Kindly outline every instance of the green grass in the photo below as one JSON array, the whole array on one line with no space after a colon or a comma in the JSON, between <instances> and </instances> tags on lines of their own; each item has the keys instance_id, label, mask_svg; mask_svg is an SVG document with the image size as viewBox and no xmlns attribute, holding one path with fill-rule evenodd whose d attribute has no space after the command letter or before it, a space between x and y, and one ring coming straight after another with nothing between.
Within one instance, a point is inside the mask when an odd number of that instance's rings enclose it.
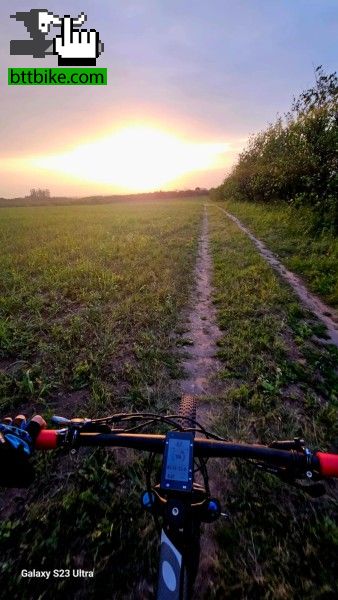
<instances>
[{"instance_id":1,"label":"green grass","mask_svg":"<svg viewBox=\"0 0 338 600\"><path fill-rule=\"evenodd\" d=\"M338 238L324 232L320 235L314 236L311 231L312 217L311 212L305 207L296 208L283 204L271 204L227 201L224 205L228 211L236 216L259 238L266 242L268 248L275 252L286 266L303 277L311 290L321 296L334 307L338 307Z\"/></svg>"},{"instance_id":2,"label":"green grass","mask_svg":"<svg viewBox=\"0 0 338 600\"><path fill-rule=\"evenodd\" d=\"M172 401L176 392L173 380L180 370L172 332L178 324L181 309L187 302L192 282L202 208L202 201L177 201L122 205L11 209L1 209L0 308L0 381L1 415L23 410L30 415L35 409L47 416L57 413L67 416L98 416L122 409L162 408ZM95 569L95 580L74 579L53 581L53 594L69 597L111 597L111 589L117 598L137 588L143 577L154 581L157 565L153 563L156 540L152 520L139 509L139 495L144 485L144 459L135 455L115 461L113 452L81 452L74 458L43 454L37 456L37 484L28 491L24 501L0 527L1 554L7 558L1 564L2 581L7 591L20 598L50 598L45 581L20 579L21 568L65 568Z\"/></svg>"},{"instance_id":3,"label":"green grass","mask_svg":"<svg viewBox=\"0 0 338 600\"><path fill-rule=\"evenodd\" d=\"M1 374L1 401L3 410L27 399L27 394L34 400L85 388L92 394L107 385L111 391L118 389L120 395L122 382L125 395L136 398L159 381L163 370L175 371L176 365L171 355L169 335L187 295L196 248L197 227L200 217L199 203L178 201L170 204L120 205L92 207L41 208L2 210L0 214L2 251L0 262L0 358L7 367Z\"/></svg>"},{"instance_id":4,"label":"green grass","mask_svg":"<svg viewBox=\"0 0 338 600\"><path fill-rule=\"evenodd\" d=\"M318 326L309 313L302 309L289 288L280 282L272 270L259 255L249 239L215 207L209 207L214 265L215 300L219 323L224 335L219 344L219 356L223 365L221 376L228 384L228 392L216 401L222 415L216 424L217 430L229 439L265 443L278 439L290 439L301 435L312 448L338 449L338 383L336 369L338 353L336 348L317 346L311 341L311 333ZM253 470L252 466L231 460L224 470L225 491L222 503L231 516L230 524L218 523L216 529L220 550L215 576L209 590L209 598L261 599L332 598L338 595L338 586L335 569L338 546L337 524L338 506L334 489L328 485L328 494L319 500L312 500L302 492L280 482L270 475Z\"/></svg>"},{"instance_id":5,"label":"green grass","mask_svg":"<svg viewBox=\"0 0 338 600\"><path fill-rule=\"evenodd\" d=\"M22 410L32 413L97 416L120 410L169 407L176 395L175 379L180 372L175 332L187 333L179 317L189 297L202 215L202 200L69 207L1 209L0 216L2 252L0 260L0 369L1 415ZM80 451L77 456L43 452L36 457L37 482L17 502L10 496L12 514L0 524L1 575L3 589L19 598L109 598L150 597L156 579L158 542L152 519L139 508L139 495L144 486L145 457L121 451ZM209 209L217 316L224 335L218 344L225 392L213 400L218 417L214 428L229 439L268 443L273 439L303 435L311 447L338 448L337 349L315 345L310 336L320 327L259 255L248 238L215 207ZM214 525L220 550L206 598L251 599L335 598L338 594L335 572L338 540L336 491L330 486L326 497L311 501L305 494L243 464L233 461L223 464L224 492L218 495L231 520ZM54 580L47 588L45 581L20 579L20 570L29 567L37 569L60 568L95 569L95 578ZM8 497L6 491L0 498L0 506Z\"/></svg>"}]
</instances>

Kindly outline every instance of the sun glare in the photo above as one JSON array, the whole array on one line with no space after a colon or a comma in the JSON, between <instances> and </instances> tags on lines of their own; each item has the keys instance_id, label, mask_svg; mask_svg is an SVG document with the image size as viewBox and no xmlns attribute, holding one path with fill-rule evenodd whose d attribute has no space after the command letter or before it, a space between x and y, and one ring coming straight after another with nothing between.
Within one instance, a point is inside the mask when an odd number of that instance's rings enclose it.
<instances>
[{"instance_id":1,"label":"sun glare","mask_svg":"<svg viewBox=\"0 0 338 600\"><path fill-rule=\"evenodd\" d=\"M214 168L221 164L219 159L225 152L229 151L229 144L223 143L212 144L208 143L188 143L169 133L149 126L135 125L118 131L105 138L79 146L63 154L33 157L29 160L31 167L42 169L70 176L85 181L115 186L128 191L151 191L167 184L187 173Z\"/></svg>"}]
</instances>

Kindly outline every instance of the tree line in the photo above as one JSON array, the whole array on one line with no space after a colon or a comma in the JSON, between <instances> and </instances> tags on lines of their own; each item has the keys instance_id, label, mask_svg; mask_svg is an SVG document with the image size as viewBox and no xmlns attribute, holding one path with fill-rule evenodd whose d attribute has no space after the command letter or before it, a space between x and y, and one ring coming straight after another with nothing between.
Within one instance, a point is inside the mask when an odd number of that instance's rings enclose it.
<instances>
[{"instance_id":1,"label":"tree line","mask_svg":"<svg viewBox=\"0 0 338 600\"><path fill-rule=\"evenodd\" d=\"M0 197L0 208L9 207L32 206L46 206L69 205L85 205L108 204L118 202L140 202L161 200L165 200L169 201L176 198L184 198L188 199L198 197L206 197L209 193L208 188L197 187L193 189L189 189L169 191L161 191L130 194L108 195L104 196L72 197L52 197L48 189L32 189L29 194L23 198L16 198L8 199Z\"/></svg>"},{"instance_id":2,"label":"tree line","mask_svg":"<svg viewBox=\"0 0 338 600\"><path fill-rule=\"evenodd\" d=\"M338 79L336 73L326 74L320 65L315 71L315 83L313 87L301 93L299 97L294 99L290 111L270 125L263 131L251 137L247 146L240 155L237 163L215 194L218 199L231 198L253 202L259 201L267 204L278 201L286 202L298 206L309 206L313 214L313 228L317 231L329 230L338 234Z\"/></svg>"}]
</instances>

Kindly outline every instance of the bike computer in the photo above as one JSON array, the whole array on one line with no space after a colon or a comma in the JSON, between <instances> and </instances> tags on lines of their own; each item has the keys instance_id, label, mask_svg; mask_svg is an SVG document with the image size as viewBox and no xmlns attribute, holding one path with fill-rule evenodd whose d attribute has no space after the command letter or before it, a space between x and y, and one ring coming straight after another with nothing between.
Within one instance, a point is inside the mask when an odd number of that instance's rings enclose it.
<instances>
[{"instance_id":1,"label":"bike computer","mask_svg":"<svg viewBox=\"0 0 338 600\"><path fill-rule=\"evenodd\" d=\"M191 492L193 483L193 445L194 437L193 433L183 432L168 432L166 437L162 468L161 483L161 489L166 490L170 490L186 492Z\"/></svg>"}]
</instances>

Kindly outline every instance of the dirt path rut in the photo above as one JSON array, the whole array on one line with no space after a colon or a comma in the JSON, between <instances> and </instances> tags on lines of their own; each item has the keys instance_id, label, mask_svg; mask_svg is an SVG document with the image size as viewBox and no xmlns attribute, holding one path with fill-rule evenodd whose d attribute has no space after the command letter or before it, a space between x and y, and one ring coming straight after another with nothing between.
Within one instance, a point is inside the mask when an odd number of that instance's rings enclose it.
<instances>
[{"instance_id":1,"label":"dirt path rut","mask_svg":"<svg viewBox=\"0 0 338 600\"><path fill-rule=\"evenodd\" d=\"M212 261L209 245L208 220L207 207L204 211L195 271L195 287L191 298L190 307L183 316L183 320L189 330L184 336L189 338L189 345L183 348L185 357L182 362L186 377L179 382L180 392L194 395L197 399L197 420L207 429L212 430L212 424L217 414L213 400L224 388L216 378L221 366L216 356L217 348L217 342L222 335L216 321L216 311L212 302ZM218 547L214 537L214 529L212 525L205 525L201 535L201 550L199 570L194 589L194 600L207 597L209 586L214 576L214 568L217 561ZM208 470L211 493L221 499L222 495L222 470L218 460L215 459L208 464Z\"/></svg>"},{"instance_id":2,"label":"dirt path rut","mask_svg":"<svg viewBox=\"0 0 338 600\"><path fill-rule=\"evenodd\" d=\"M179 382L180 392L200 396L212 396L217 390L217 373L220 368L220 364L215 355L217 351L217 340L221 338L221 333L216 322L216 312L212 302L212 287L211 283L212 271L212 261L209 249L208 216L206 207L204 207L203 221L198 250L195 273L195 279L196 283L189 308L183 318L189 330L185 335L189 340L189 345L184 346L184 358L182 362L186 377Z\"/></svg>"},{"instance_id":3,"label":"dirt path rut","mask_svg":"<svg viewBox=\"0 0 338 600\"><path fill-rule=\"evenodd\" d=\"M249 229L244 226L238 218L217 205L213 205L221 211L239 227L253 242L261 256L267 261L292 288L301 301L303 305L307 307L327 328L328 342L333 344L338 347L338 311L328 306L319 298L308 290L299 277L285 267L279 260L274 253L269 250L262 241L256 238Z\"/></svg>"}]
</instances>

